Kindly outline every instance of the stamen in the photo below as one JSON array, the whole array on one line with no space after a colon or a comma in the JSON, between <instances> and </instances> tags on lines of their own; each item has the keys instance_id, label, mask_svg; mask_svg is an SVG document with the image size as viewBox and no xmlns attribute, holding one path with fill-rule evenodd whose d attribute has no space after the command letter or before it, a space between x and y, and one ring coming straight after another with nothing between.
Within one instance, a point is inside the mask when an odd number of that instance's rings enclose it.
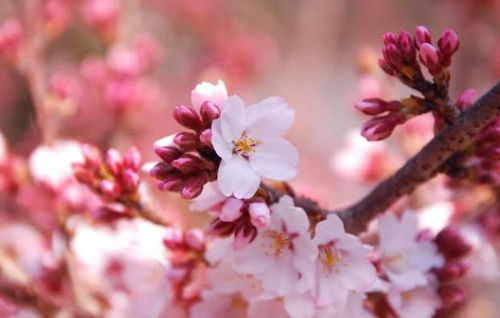
<instances>
[{"instance_id":1,"label":"stamen","mask_svg":"<svg viewBox=\"0 0 500 318\"><path fill-rule=\"evenodd\" d=\"M240 154L244 156L248 156L251 153L255 152L255 147L260 144L260 142L249 135L245 132L243 132L242 136L238 139L233 141L233 153L238 154Z\"/></svg>"}]
</instances>

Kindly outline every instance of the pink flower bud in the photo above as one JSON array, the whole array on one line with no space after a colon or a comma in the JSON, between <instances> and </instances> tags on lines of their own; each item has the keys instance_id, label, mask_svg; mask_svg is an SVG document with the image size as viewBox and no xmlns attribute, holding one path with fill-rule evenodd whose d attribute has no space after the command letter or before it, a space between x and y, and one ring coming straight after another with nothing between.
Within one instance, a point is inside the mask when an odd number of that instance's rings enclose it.
<instances>
[{"instance_id":1,"label":"pink flower bud","mask_svg":"<svg viewBox=\"0 0 500 318\"><path fill-rule=\"evenodd\" d=\"M384 112L397 110L401 108L401 104L398 101L388 102L378 98L369 98L371 99L366 99L359 101L354 104L354 107L365 114L370 115L378 115Z\"/></svg>"},{"instance_id":2,"label":"pink flower bud","mask_svg":"<svg viewBox=\"0 0 500 318\"><path fill-rule=\"evenodd\" d=\"M185 247L184 246L184 237L183 232L181 229L177 228L167 228L165 235L163 239L163 244L169 249L174 250Z\"/></svg>"},{"instance_id":3,"label":"pink flower bud","mask_svg":"<svg viewBox=\"0 0 500 318\"><path fill-rule=\"evenodd\" d=\"M199 116L196 111L191 108L186 106L180 105L175 108L173 114L174 119L181 125L187 128L195 130L199 130L202 126L201 118Z\"/></svg>"},{"instance_id":4,"label":"pink flower bud","mask_svg":"<svg viewBox=\"0 0 500 318\"><path fill-rule=\"evenodd\" d=\"M208 175L205 173L201 173L187 179L185 183L180 192L181 197L185 199L190 200L195 198L201 194L203 187L208 181Z\"/></svg>"},{"instance_id":5,"label":"pink flower bud","mask_svg":"<svg viewBox=\"0 0 500 318\"><path fill-rule=\"evenodd\" d=\"M159 182L157 186L159 190L164 191L180 191L185 183L185 181L180 174L171 174L163 178L161 178L162 182Z\"/></svg>"},{"instance_id":6,"label":"pink flower bud","mask_svg":"<svg viewBox=\"0 0 500 318\"><path fill-rule=\"evenodd\" d=\"M207 129L200 133L200 142L204 145L210 147L212 147L212 141L211 143L212 137L212 133L211 129Z\"/></svg>"},{"instance_id":7,"label":"pink flower bud","mask_svg":"<svg viewBox=\"0 0 500 318\"><path fill-rule=\"evenodd\" d=\"M385 46L392 44L396 44L397 42L397 37L395 33L391 32L387 32L383 34L383 42Z\"/></svg>"},{"instance_id":8,"label":"pink flower bud","mask_svg":"<svg viewBox=\"0 0 500 318\"><path fill-rule=\"evenodd\" d=\"M220 107L228 97L227 91L224 83L220 79L216 85L207 82L203 82L197 85L191 94L192 106L199 110L203 103L207 101L216 105Z\"/></svg>"},{"instance_id":9,"label":"pink flower bud","mask_svg":"<svg viewBox=\"0 0 500 318\"><path fill-rule=\"evenodd\" d=\"M458 279L463 277L465 275L469 268L466 264L457 262L458 263L449 263L444 266L444 267L437 269L433 270L434 275L438 278L440 282L450 282Z\"/></svg>"},{"instance_id":10,"label":"pink flower bud","mask_svg":"<svg viewBox=\"0 0 500 318\"><path fill-rule=\"evenodd\" d=\"M458 230L450 226L448 226L439 232L435 239L435 241L440 251L445 257L450 258L460 258L466 256L473 249L464 239Z\"/></svg>"},{"instance_id":11,"label":"pink flower bud","mask_svg":"<svg viewBox=\"0 0 500 318\"><path fill-rule=\"evenodd\" d=\"M391 44L385 47L386 51L387 61L394 67L398 68L402 66L404 61L402 52L401 51L395 44Z\"/></svg>"},{"instance_id":12,"label":"pink flower bud","mask_svg":"<svg viewBox=\"0 0 500 318\"><path fill-rule=\"evenodd\" d=\"M471 88L464 90L460 95L456 103L456 105L460 110L464 110L470 106L476 101L477 97L477 92L474 88Z\"/></svg>"},{"instance_id":13,"label":"pink flower bud","mask_svg":"<svg viewBox=\"0 0 500 318\"><path fill-rule=\"evenodd\" d=\"M447 55L451 55L458 50L459 46L459 42L458 37L454 30L450 29L446 29L438 41L438 46L442 53Z\"/></svg>"},{"instance_id":14,"label":"pink flower bud","mask_svg":"<svg viewBox=\"0 0 500 318\"><path fill-rule=\"evenodd\" d=\"M387 74L392 76L395 75L395 70L389 65L385 59L379 59L378 63L380 68Z\"/></svg>"},{"instance_id":15,"label":"pink flower bud","mask_svg":"<svg viewBox=\"0 0 500 318\"><path fill-rule=\"evenodd\" d=\"M183 153L181 150L176 147L172 146L159 146L155 145L154 148L155 153L163 160L168 163L170 163L174 160L180 157Z\"/></svg>"},{"instance_id":16,"label":"pink flower bud","mask_svg":"<svg viewBox=\"0 0 500 318\"><path fill-rule=\"evenodd\" d=\"M382 140L390 136L396 125L403 123L406 120L404 115L397 112L392 112L387 115L383 116L376 117L370 120L364 124L362 128L361 135L369 141L375 141Z\"/></svg>"},{"instance_id":17,"label":"pink flower bud","mask_svg":"<svg viewBox=\"0 0 500 318\"><path fill-rule=\"evenodd\" d=\"M257 234L257 230L255 227L248 224L243 224L243 225L236 229L233 244L233 249L236 251L240 250L247 246L249 244L256 238Z\"/></svg>"},{"instance_id":18,"label":"pink flower bud","mask_svg":"<svg viewBox=\"0 0 500 318\"><path fill-rule=\"evenodd\" d=\"M210 127L213 120L217 119L220 115L220 111L219 107L214 104L210 102L206 101L201 106L200 110L200 114L204 124L208 127Z\"/></svg>"},{"instance_id":19,"label":"pink flower bud","mask_svg":"<svg viewBox=\"0 0 500 318\"><path fill-rule=\"evenodd\" d=\"M234 232L236 225L235 223L231 222L224 222L218 218L215 218L210 224L207 231L209 233L212 235L223 237L227 236Z\"/></svg>"},{"instance_id":20,"label":"pink flower bud","mask_svg":"<svg viewBox=\"0 0 500 318\"><path fill-rule=\"evenodd\" d=\"M168 164L162 161L163 162L159 162L152 167L149 171L149 175L157 179L162 180L169 177L173 174L180 175L180 174L176 169L172 167Z\"/></svg>"},{"instance_id":21,"label":"pink flower bud","mask_svg":"<svg viewBox=\"0 0 500 318\"><path fill-rule=\"evenodd\" d=\"M140 168L141 162L141 155L137 147L131 147L127 152L124 160L125 166L131 169L136 171Z\"/></svg>"},{"instance_id":22,"label":"pink flower bud","mask_svg":"<svg viewBox=\"0 0 500 318\"><path fill-rule=\"evenodd\" d=\"M107 151L105 162L107 167L113 175L117 176L121 173L120 172L123 167L123 158L121 154L115 149L112 148Z\"/></svg>"},{"instance_id":23,"label":"pink flower bud","mask_svg":"<svg viewBox=\"0 0 500 318\"><path fill-rule=\"evenodd\" d=\"M243 204L242 200L234 198L229 198L224 204L222 207L221 212L219 216L220 220L224 222L232 222L238 219L243 213L241 210L242 206L243 208Z\"/></svg>"},{"instance_id":24,"label":"pink flower bud","mask_svg":"<svg viewBox=\"0 0 500 318\"><path fill-rule=\"evenodd\" d=\"M412 61L415 57L416 52L412 39L410 35L407 31L401 31L398 38L399 42L399 45L403 54L405 60L408 61Z\"/></svg>"},{"instance_id":25,"label":"pink flower bud","mask_svg":"<svg viewBox=\"0 0 500 318\"><path fill-rule=\"evenodd\" d=\"M177 169L183 173L191 173L195 171L202 170L206 167L203 160L198 157L195 156L190 154L185 154L180 157L172 161L171 164L173 167Z\"/></svg>"},{"instance_id":26,"label":"pink flower bud","mask_svg":"<svg viewBox=\"0 0 500 318\"><path fill-rule=\"evenodd\" d=\"M466 298L466 295L463 289L462 289L457 286L453 285L447 285L449 284L445 285L439 286L438 293L442 300L443 306L444 308L448 308L456 306L464 302Z\"/></svg>"},{"instance_id":27,"label":"pink flower bud","mask_svg":"<svg viewBox=\"0 0 500 318\"><path fill-rule=\"evenodd\" d=\"M424 26L417 26L415 30L416 35L415 36L415 44L418 49L422 44L427 43L431 43L431 36L429 30Z\"/></svg>"},{"instance_id":28,"label":"pink flower bud","mask_svg":"<svg viewBox=\"0 0 500 318\"><path fill-rule=\"evenodd\" d=\"M204 250L205 246L205 240L203 231L199 229L189 229L185 234L185 240L188 246L193 249L199 251L200 251Z\"/></svg>"},{"instance_id":29,"label":"pink flower bud","mask_svg":"<svg viewBox=\"0 0 500 318\"><path fill-rule=\"evenodd\" d=\"M196 149L199 139L198 141L198 136L192 133L185 132L181 132L176 135L174 139L174 143L183 151L190 151Z\"/></svg>"},{"instance_id":30,"label":"pink flower bud","mask_svg":"<svg viewBox=\"0 0 500 318\"><path fill-rule=\"evenodd\" d=\"M73 174L76 180L81 183L89 185L93 185L95 183L96 179L93 173L90 171L85 167L80 164L75 163L73 165L72 164Z\"/></svg>"},{"instance_id":31,"label":"pink flower bud","mask_svg":"<svg viewBox=\"0 0 500 318\"><path fill-rule=\"evenodd\" d=\"M99 188L102 193L107 197L113 199L119 196L121 191L120 186L115 182L111 180L102 180L99 184Z\"/></svg>"},{"instance_id":32,"label":"pink flower bud","mask_svg":"<svg viewBox=\"0 0 500 318\"><path fill-rule=\"evenodd\" d=\"M419 51L421 60L427 67L435 67L439 62L439 54L436 48L431 44L427 43L423 43L421 46Z\"/></svg>"},{"instance_id":33,"label":"pink flower bud","mask_svg":"<svg viewBox=\"0 0 500 318\"><path fill-rule=\"evenodd\" d=\"M136 192L139 185L140 179L138 173L130 169L126 169L124 173L123 174L123 183L124 189L130 192Z\"/></svg>"},{"instance_id":34,"label":"pink flower bud","mask_svg":"<svg viewBox=\"0 0 500 318\"><path fill-rule=\"evenodd\" d=\"M263 228L267 226L270 222L271 220L271 216L269 207L265 203L259 202L254 202L249 205L249 211L251 223L256 227L259 228Z\"/></svg>"}]
</instances>

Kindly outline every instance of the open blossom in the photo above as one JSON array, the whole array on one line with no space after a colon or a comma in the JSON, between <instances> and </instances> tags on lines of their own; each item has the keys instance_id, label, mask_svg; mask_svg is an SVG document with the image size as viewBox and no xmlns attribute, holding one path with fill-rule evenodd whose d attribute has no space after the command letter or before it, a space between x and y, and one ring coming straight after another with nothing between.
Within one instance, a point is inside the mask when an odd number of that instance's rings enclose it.
<instances>
[{"instance_id":1,"label":"open blossom","mask_svg":"<svg viewBox=\"0 0 500 318\"><path fill-rule=\"evenodd\" d=\"M394 311L402 318L429 318L433 317L435 312L441 305L441 301L435 289L431 286L424 286L402 292L397 291L396 289L389 292L388 295L388 301Z\"/></svg>"},{"instance_id":2,"label":"open blossom","mask_svg":"<svg viewBox=\"0 0 500 318\"><path fill-rule=\"evenodd\" d=\"M195 109L199 110L204 102L210 102L220 107L222 107L224 103L228 97L227 89L223 81L219 80L216 85L214 85L208 82L202 82L196 85L195 89L191 93L191 99L192 105Z\"/></svg>"},{"instance_id":3,"label":"open blossom","mask_svg":"<svg viewBox=\"0 0 500 318\"><path fill-rule=\"evenodd\" d=\"M296 174L299 157L298 153L294 146L283 137L294 120L294 111L279 97L270 97L258 103L245 108L242 100L237 96L231 96L225 101L220 118L212 122L212 143L217 153L222 159L218 172L218 184L223 194L227 196L233 195L237 198L249 198L253 196L259 187L262 178L285 181L293 178Z\"/></svg>"},{"instance_id":4,"label":"open blossom","mask_svg":"<svg viewBox=\"0 0 500 318\"><path fill-rule=\"evenodd\" d=\"M368 246L363 245L359 238L345 232L343 224L337 215L332 214L325 220L319 223L316 227L316 233L313 241L318 246L319 256L316 261L315 270L315 285L313 289L313 293L317 298L318 305L322 306L331 304L346 296L349 291L365 292L370 290L376 283L377 277L374 265L369 260L367 256L370 250Z\"/></svg>"},{"instance_id":5,"label":"open blossom","mask_svg":"<svg viewBox=\"0 0 500 318\"><path fill-rule=\"evenodd\" d=\"M427 272L434 267L439 267L443 265L444 261L443 257L437 252L437 247L432 241L418 238L417 220L415 214L409 211L404 213L400 220L393 214L388 214L381 217L379 221L380 244L379 249L381 265L383 271L388 277L391 282L401 290L408 290L418 286L422 286L428 283Z\"/></svg>"},{"instance_id":6,"label":"open blossom","mask_svg":"<svg viewBox=\"0 0 500 318\"><path fill-rule=\"evenodd\" d=\"M286 295L296 288L307 283L307 277L311 271L312 265L317 256L317 249L310 238L309 229L309 221L304 211L300 208L294 207L291 197L285 196L280 199L279 203L272 206L271 222L268 227L258 233L257 238L245 248L234 253L234 262L235 270L243 274L253 274L262 281L263 290L281 296Z\"/></svg>"}]
</instances>

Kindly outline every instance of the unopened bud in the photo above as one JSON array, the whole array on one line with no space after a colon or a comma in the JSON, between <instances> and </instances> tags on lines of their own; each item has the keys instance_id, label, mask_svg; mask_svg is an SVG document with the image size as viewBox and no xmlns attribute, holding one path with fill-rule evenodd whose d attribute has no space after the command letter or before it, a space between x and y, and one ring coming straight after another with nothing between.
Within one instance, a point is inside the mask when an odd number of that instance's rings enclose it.
<instances>
[{"instance_id":1,"label":"unopened bud","mask_svg":"<svg viewBox=\"0 0 500 318\"><path fill-rule=\"evenodd\" d=\"M204 145L210 147L212 147L212 133L211 129L207 129L200 133L200 142Z\"/></svg>"},{"instance_id":2,"label":"unopened bud","mask_svg":"<svg viewBox=\"0 0 500 318\"><path fill-rule=\"evenodd\" d=\"M404 59L409 62L410 61L414 60L416 52L412 39L410 35L407 31L401 31L398 38L399 42L399 45L403 54Z\"/></svg>"},{"instance_id":3,"label":"unopened bud","mask_svg":"<svg viewBox=\"0 0 500 318\"><path fill-rule=\"evenodd\" d=\"M157 187L158 187L159 190L164 191L177 191L181 190L181 189L185 183L185 181L180 174L171 174L161 179L162 181L158 183Z\"/></svg>"},{"instance_id":4,"label":"unopened bud","mask_svg":"<svg viewBox=\"0 0 500 318\"><path fill-rule=\"evenodd\" d=\"M266 227L270 223L271 219L271 216L269 207L265 203L259 202L254 202L249 205L249 210L250 218L251 222L255 227L260 228Z\"/></svg>"},{"instance_id":5,"label":"unopened bud","mask_svg":"<svg viewBox=\"0 0 500 318\"><path fill-rule=\"evenodd\" d=\"M106 158L106 164L108 168L113 175L118 176L123 166L123 158L121 154L115 149L112 148L107 151Z\"/></svg>"},{"instance_id":6,"label":"unopened bud","mask_svg":"<svg viewBox=\"0 0 500 318\"><path fill-rule=\"evenodd\" d=\"M205 246L205 240L203 231L199 229L189 229L185 234L185 240L188 246L193 249L199 251L200 251L204 250Z\"/></svg>"},{"instance_id":7,"label":"unopened bud","mask_svg":"<svg viewBox=\"0 0 500 318\"><path fill-rule=\"evenodd\" d=\"M457 286L453 285L447 285L449 284L445 285L439 286L438 293L442 300L444 308L448 308L456 306L464 302L466 295L463 289L462 289Z\"/></svg>"},{"instance_id":8,"label":"unopened bud","mask_svg":"<svg viewBox=\"0 0 500 318\"><path fill-rule=\"evenodd\" d=\"M368 115L378 115L385 112L397 110L401 108L401 104L396 101L388 102L378 98L369 98L371 99L366 99L359 101L354 104L354 107L361 112Z\"/></svg>"},{"instance_id":9,"label":"unopened bud","mask_svg":"<svg viewBox=\"0 0 500 318\"><path fill-rule=\"evenodd\" d=\"M93 173L88 169L82 165L77 163L72 164L73 174L77 181L84 184L91 185L96 181L96 179Z\"/></svg>"},{"instance_id":10,"label":"unopened bud","mask_svg":"<svg viewBox=\"0 0 500 318\"><path fill-rule=\"evenodd\" d=\"M208 175L205 173L201 173L194 176L188 178L185 183L180 192L181 197L185 199L190 200L195 198L201 194L203 187L208 181Z\"/></svg>"},{"instance_id":11,"label":"unopened bud","mask_svg":"<svg viewBox=\"0 0 500 318\"><path fill-rule=\"evenodd\" d=\"M213 120L217 119L220 115L220 110L218 106L210 102L206 101L202 105L200 109L200 114L202 119L205 126L210 127L211 124Z\"/></svg>"},{"instance_id":12,"label":"unopened bud","mask_svg":"<svg viewBox=\"0 0 500 318\"><path fill-rule=\"evenodd\" d=\"M83 144L82 148L82 152L85 159L85 164L93 168L97 168L100 166L102 159L101 154L98 148L92 145L88 144Z\"/></svg>"},{"instance_id":13,"label":"unopened bud","mask_svg":"<svg viewBox=\"0 0 500 318\"><path fill-rule=\"evenodd\" d=\"M383 37L383 42L385 46L392 44L396 44L397 42L397 37L395 33L391 32L386 32L385 34L384 32L382 39Z\"/></svg>"},{"instance_id":14,"label":"unopened bud","mask_svg":"<svg viewBox=\"0 0 500 318\"><path fill-rule=\"evenodd\" d=\"M464 90L460 95L456 103L456 105L460 110L464 110L470 106L476 101L477 97L477 92L474 88L471 88Z\"/></svg>"},{"instance_id":15,"label":"unopened bud","mask_svg":"<svg viewBox=\"0 0 500 318\"><path fill-rule=\"evenodd\" d=\"M429 71L434 75L432 71L438 68L440 59L438 50L431 44L427 43L423 43L420 47L419 53L422 63L429 68Z\"/></svg>"},{"instance_id":16,"label":"unopened bud","mask_svg":"<svg viewBox=\"0 0 500 318\"><path fill-rule=\"evenodd\" d=\"M242 249L252 242L256 237L257 235L257 230L255 227L248 224L244 224L242 225L236 229L234 237L233 246L234 250L237 251Z\"/></svg>"},{"instance_id":17,"label":"unopened bud","mask_svg":"<svg viewBox=\"0 0 500 318\"><path fill-rule=\"evenodd\" d=\"M223 222L232 222L236 220L243 214L242 210L243 204L242 200L234 198L229 198L224 204L222 207L219 217Z\"/></svg>"},{"instance_id":18,"label":"unopened bud","mask_svg":"<svg viewBox=\"0 0 500 318\"><path fill-rule=\"evenodd\" d=\"M397 112L392 112L387 115L383 116L376 117L370 120L364 124L362 128L361 135L369 141L375 141L382 140L390 136L396 125L403 123L406 120L404 115Z\"/></svg>"},{"instance_id":19,"label":"unopened bud","mask_svg":"<svg viewBox=\"0 0 500 318\"><path fill-rule=\"evenodd\" d=\"M125 165L129 168L137 171L139 168L141 164L141 155L139 151L136 147L131 147L127 152L125 156Z\"/></svg>"},{"instance_id":20,"label":"unopened bud","mask_svg":"<svg viewBox=\"0 0 500 318\"><path fill-rule=\"evenodd\" d=\"M129 192L136 192L139 185L140 179L138 173L130 169L126 169L124 173L123 174L123 183L124 189L128 191Z\"/></svg>"},{"instance_id":21,"label":"unopened bud","mask_svg":"<svg viewBox=\"0 0 500 318\"><path fill-rule=\"evenodd\" d=\"M155 153L163 160L168 163L170 163L174 160L180 157L183 153L181 150L174 146L155 146L154 149Z\"/></svg>"},{"instance_id":22,"label":"unopened bud","mask_svg":"<svg viewBox=\"0 0 500 318\"><path fill-rule=\"evenodd\" d=\"M431 36L429 30L424 26L417 26L415 30L415 45L419 48L422 44L427 43L431 43Z\"/></svg>"},{"instance_id":23,"label":"unopened bud","mask_svg":"<svg viewBox=\"0 0 500 318\"><path fill-rule=\"evenodd\" d=\"M438 46L442 53L447 55L451 55L458 50L459 46L459 40L457 35L454 30L450 29L446 29L438 41Z\"/></svg>"},{"instance_id":24,"label":"unopened bud","mask_svg":"<svg viewBox=\"0 0 500 318\"><path fill-rule=\"evenodd\" d=\"M196 149L196 148L198 144L198 136L192 133L185 132L181 132L176 135L174 139L174 143L183 151L190 151Z\"/></svg>"},{"instance_id":25,"label":"unopened bud","mask_svg":"<svg viewBox=\"0 0 500 318\"><path fill-rule=\"evenodd\" d=\"M453 227L449 226L439 232L435 239L435 241L441 253L448 258L460 258L465 256L473 249L464 239L459 231Z\"/></svg>"},{"instance_id":26,"label":"unopened bud","mask_svg":"<svg viewBox=\"0 0 500 318\"><path fill-rule=\"evenodd\" d=\"M235 223L231 222L224 222L218 218L215 218L210 224L207 231L209 233L212 235L223 237L227 236L234 232L236 225Z\"/></svg>"},{"instance_id":27,"label":"unopened bud","mask_svg":"<svg viewBox=\"0 0 500 318\"><path fill-rule=\"evenodd\" d=\"M177 169L183 173L191 173L195 171L203 170L205 167L205 165L202 159L193 155L189 154L185 154L180 157L172 161L171 164L173 167Z\"/></svg>"},{"instance_id":28,"label":"unopened bud","mask_svg":"<svg viewBox=\"0 0 500 318\"><path fill-rule=\"evenodd\" d=\"M99 188L102 193L107 197L113 199L119 196L121 191L120 187L115 181L109 180L102 180L99 184Z\"/></svg>"},{"instance_id":29,"label":"unopened bud","mask_svg":"<svg viewBox=\"0 0 500 318\"><path fill-rule=\"evenodd\" d=\"M444 267L437 269L433 271L435 276L442 282L450 282L458 279L463 277L467 272L469 268L470 267L463 263L449 263L444 266Z\"/></svg>"},{"instance_id":30,"label":"unopened bud","mask_svg":"<svg viewBox=\"0 0 500 318\"><path fill-rule=\"evenodd\" d=\"M198 130L202 127L202 123L200 117L193 108L181 105L175 108L173 114L174 119L181 125L189 129Z\"/></svg>"},{"instance_id":31,"label":"unopened bud","mask_svg":"<svg viewBox=\"0 0 500 318\"><path fill-rule=\"evenodd\" d=\"M393 76L391 75L395 75L395 70L389 65L385 59L379 59L378 63L380 68L387 74Z\"/></svg>"},{"instance_id":32,"label":"unopened bud","mask_svg":"<svg viewBox=\"0 0 500 318\"><path fill-rule=\"evenodd\" d=\"M184 238L182 230L178 228L168 228L163 239L163 244L169 249L174 250L185 247L184 246Z\"/></svg>"}]
</instances>

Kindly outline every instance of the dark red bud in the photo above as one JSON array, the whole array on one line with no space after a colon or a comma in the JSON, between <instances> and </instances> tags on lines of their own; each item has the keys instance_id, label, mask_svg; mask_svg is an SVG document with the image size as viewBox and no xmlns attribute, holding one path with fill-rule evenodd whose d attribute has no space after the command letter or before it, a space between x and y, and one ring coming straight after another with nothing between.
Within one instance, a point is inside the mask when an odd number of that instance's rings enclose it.
<instances>
[{"instance_id":1,"label":"dark red bud","mask_svg":"<svg viewBox=\"0 0 500 318\"><path fill-rule=\"evenodd\" d=\"M181 150L186 152L189 151L196 149L199 139L198 141L198 136L192 133L185 132L181 132L176 135L174 139L174 142Z\"/></svg>"},{"instance_id":2,"label":"dark red bud","mask_svg":"<svg viewBox=\"0 0 500 318\"><path fill-rule=\"evenodd\" d=\"M202 122L200 117L195 110L188 106L180 105L175 108L173 114L174 119L181 125L187 128L195 130L199 130L202 126Z\"/></svg>"}]
</instances>

